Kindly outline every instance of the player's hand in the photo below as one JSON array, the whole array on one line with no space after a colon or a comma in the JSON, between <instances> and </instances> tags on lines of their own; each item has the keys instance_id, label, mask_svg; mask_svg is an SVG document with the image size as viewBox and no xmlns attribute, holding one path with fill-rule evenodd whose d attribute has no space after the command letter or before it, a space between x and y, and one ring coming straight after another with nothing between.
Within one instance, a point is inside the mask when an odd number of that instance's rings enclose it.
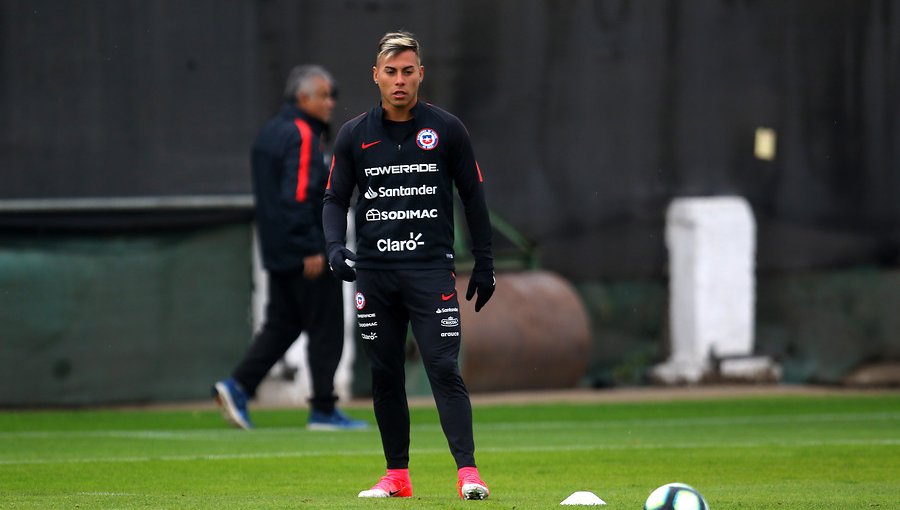
<instances>
[{"instance_id":1,"label":"player's hand","mask_svg":"<svg viewBox=\"0 0 900 510\"><path fill-rule=\"evenodd\" d=\"M331 270L335 276L344 281L351 282L356 281L356 273L354 268L347 264L346 260L355 261L357 256L351 251L342 245L336 244L328 248L328 259Z\"/></svg>"},{"instance_id":2,"label":"player's hand","mask_svg":"<svg viewBox=\"0 0 900 510\"><path fill-rule=\"evenodd\" d=\"M303 262L303 274L306 279L314 279L319 277L324 270L325 260L324 254L321 253L304 257Z\"/></svg>"},{"instance_id":3,"label":"player's hand","mask_svg":"<svg viewBox=\"0 0 900 510\"><path fill-rule=\"evenodd\" d=\"M466 300L470 302L472 298L477 292L477 298L475 302L475 311L479 312L492 296L496 287L496 279L493 269L475 269L470 277L466 294Z\"/></svg>"}]
</instances>

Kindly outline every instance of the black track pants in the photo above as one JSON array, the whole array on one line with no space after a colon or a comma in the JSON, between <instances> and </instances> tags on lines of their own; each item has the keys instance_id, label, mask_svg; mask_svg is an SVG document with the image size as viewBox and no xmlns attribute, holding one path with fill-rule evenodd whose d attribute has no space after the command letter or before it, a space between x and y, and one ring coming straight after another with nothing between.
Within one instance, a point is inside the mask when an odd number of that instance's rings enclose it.
<instances>
[{"instance_id":1,"label":"black track pants","mask_svg":"<svg viewBox=\"0 0 900 510\"><path fill-rule=\"evenodd\" d=\"M334 376L342 355L344 336L342 292L341 282L327 271L318 278L311 280L304 278L301 270L282 272L269 272L268 302L265 311L265 319L262 327L232 375L250 395L254 395L259 384L274 364L281 359L303 330L309 335L307 349L312 387L311 407L324 412L332 412L337 398L334 392Z\"/></svg>"},{"instance_id":2,"label":"black track pants","mask_svg":"<svg viewBox=\"0 0 900 510\"><path fill-rule=\"evenodd\" d=\"M388 469L408 468L410 439L410 422L405 383L405 342L409 323L412 328L432 390L443 430L458 467L475 466L471 406L468 392L459 371L458 358L461 342L458 298L455 287L455 277L449 269L423 270L358 270L356 302L358 323L363 345L371 361L374 409L382 440Z\"/></svg>"}]
</instances>

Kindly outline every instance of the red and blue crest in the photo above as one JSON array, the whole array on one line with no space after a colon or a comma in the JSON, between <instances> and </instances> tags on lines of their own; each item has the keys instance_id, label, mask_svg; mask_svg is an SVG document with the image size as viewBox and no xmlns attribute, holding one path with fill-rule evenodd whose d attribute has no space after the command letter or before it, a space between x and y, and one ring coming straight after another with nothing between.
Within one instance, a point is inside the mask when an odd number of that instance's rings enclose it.
<instances>
[{"instance_id":1,"label":"red and blue crest","mask_svg":"<svg viewBox=\"0 0 900 510\"><path fill-rule=\"evenodd\" d=\"M419 147L424 150L431 150L437 147L439 139L438 134L432 129L426 128L419 131L416 137L416 142Z\"/></svg>"}]
</instances>

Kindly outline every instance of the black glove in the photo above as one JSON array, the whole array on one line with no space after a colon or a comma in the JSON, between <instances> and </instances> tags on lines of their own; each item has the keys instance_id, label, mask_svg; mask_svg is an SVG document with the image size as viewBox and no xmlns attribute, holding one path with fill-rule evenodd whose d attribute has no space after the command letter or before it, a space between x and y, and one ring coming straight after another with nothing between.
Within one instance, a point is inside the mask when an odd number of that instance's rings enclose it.
<instances>
[{"instance_id":1,"label":"black glove","mask_svg":"<svg viewBox=\"0 0 900 510\"><path fill-rule=\"evenodd\" d=\"M347 260L356 261L356 256L352 251L341 245L336 244L328 248L328 256L329 266L334 275L340 279L348 282L352 282L356 280L356 274L355 269L346 263Z\"/></svg>"},{"instance_id":2,"label":"black glove","mask_svg":"<svg viewBox=\"0 0 900 510\"><path fill-rule=\"evenodd\" d=\"M496 280L493 269L475 269L470 277L466 294L466 300L470 301L477 291L478 295L475 304L475 311L479 312L492 296L495 290L496 284Z\"/></svg>"}]
</instances>

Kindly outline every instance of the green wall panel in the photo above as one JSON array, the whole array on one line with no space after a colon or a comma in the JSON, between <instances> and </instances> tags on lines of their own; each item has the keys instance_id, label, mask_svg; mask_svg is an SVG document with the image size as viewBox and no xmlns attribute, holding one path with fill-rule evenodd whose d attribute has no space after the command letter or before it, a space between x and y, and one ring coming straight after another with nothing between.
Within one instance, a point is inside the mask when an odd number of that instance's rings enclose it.
<instances>
[{"instance_id":1,"label":"green wall panel","mask_svg":"<svg viewBox=\"0 0 900 510\"><path fill-rule=\"evenodd\" d=\"M250 225L245 222L211 228L111 235L7 235L0 237L0 366L0 406L72 405L206 398L211 381L228 374L249 341L251 333L250 306L252 286Z\"/></svg>"}]
</instances>

